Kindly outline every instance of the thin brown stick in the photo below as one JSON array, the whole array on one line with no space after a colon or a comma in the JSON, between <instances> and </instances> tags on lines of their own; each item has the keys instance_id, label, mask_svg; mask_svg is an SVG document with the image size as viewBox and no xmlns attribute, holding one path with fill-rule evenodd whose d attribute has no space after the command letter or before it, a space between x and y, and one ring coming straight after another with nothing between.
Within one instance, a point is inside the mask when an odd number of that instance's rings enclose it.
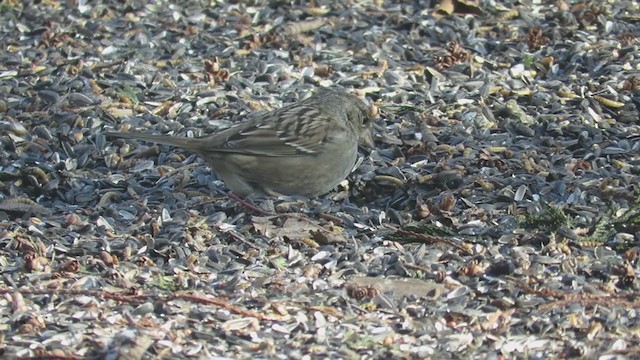
<instances>
[{"instance_id":1,"label":"thin brown stick","mask_svg":"<svg viewBox=\"0 0 640 360\"><path fill-rule=\"evenodd\" d=\"M187 293L165 294L147 294L129 295L118 293L104 291L88 290L64 289L0 289L0 294L13 294L18 293L22 295L46 295L77 296L88 296L116 301L124 303L138 304L150 301L158 301L165 302L173 300L180 300L195 303L218 306L226 309L233 313L244 316L253 317L261 320L272 321L278 321L282 319L270 316L253 311L237 307L229 302L218 297L206 297Z\"/></svg>"},{"instance_id":2,"label":"thin brown stick","mask_svg":"<svg viewBox=\"0 0 640 360\"><path fill-rule=\"evenodd\" d=\"M431 243L442 243L449 246L453 247L467 255L472 255L471 251L463 246L449 239L442 237L424 234L419 233L398 228L387 224L386 227L394 230L401 234L412 238L418 242Z\"/></svg>"},{"instance_id":3,"label":"thin brown stick","mask_svg":"<svg viewBox=\"0 0 640 360\"><path fill-rule=\"evenodd\" d=\"M640 298L637 292L624 294L610 294L602 295L586 294L568 293L554 290L544 289L534 289L529 286L515 281L515 285L526 293L545 297L549 297L557 299L540 306L539 309L543 311L548 311L554 308L567 306L578 303L584 306L591 306L598 305L610 307L611 306L618 306L630 308L640 307L640 300L635 300Z\"/></svg>"}]
</instances>

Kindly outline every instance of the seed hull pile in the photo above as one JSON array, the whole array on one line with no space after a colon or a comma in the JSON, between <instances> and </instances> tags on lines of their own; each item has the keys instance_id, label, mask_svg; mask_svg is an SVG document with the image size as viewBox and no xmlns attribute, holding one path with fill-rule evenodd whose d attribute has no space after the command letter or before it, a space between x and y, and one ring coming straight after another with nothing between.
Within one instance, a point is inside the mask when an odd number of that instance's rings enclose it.
<instances>
[{"instance_id":1,"label":"seed hull pile","mask_svg":"<svg viewBox=\"0 0 640 360\"><path fill-rule=\"evenodd\" d=\"M0 357L7 358L341 358L638 358L638 297L640 133L640 5L635 1L584 2L580 1L421 2L383 1L247 2L31 1L0 2L0 294ZM252 117L309 97L323 87L344 89L366 99L376 111L374 150L360 153L359 166L336 190L316 198L284 197L255 200L262 212L247 208L228 196L226 186L202 158L180 149L138 141L107 138L106 132L135 131L193 137L216 133Z\"/></svg>"}]
</instances>

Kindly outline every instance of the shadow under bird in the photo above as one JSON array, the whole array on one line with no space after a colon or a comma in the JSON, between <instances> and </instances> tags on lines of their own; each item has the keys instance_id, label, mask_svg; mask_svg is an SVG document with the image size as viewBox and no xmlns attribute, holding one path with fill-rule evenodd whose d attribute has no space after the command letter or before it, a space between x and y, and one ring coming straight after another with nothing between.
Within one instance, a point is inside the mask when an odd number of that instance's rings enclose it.
<instances>
[{"instance_id":1,"label":"shadow under bird","mask_svg":"<svg viewBox=\"0 0 640 360\"><path fill-rule=\"evenodd\" d=\"M183 148L204 158L214 169L230 190L242 197L268 195L300 195L310 197L321 195L330 191L346 178L353 168L357 158L359 143L373 148L371 128L371 109L355 95L336 90L323 90L306 99L250 119L219 133L197 138L191 138L133 132L110 132L105 135L112 137L141 140Z\"/></svg>"}]
</instances>

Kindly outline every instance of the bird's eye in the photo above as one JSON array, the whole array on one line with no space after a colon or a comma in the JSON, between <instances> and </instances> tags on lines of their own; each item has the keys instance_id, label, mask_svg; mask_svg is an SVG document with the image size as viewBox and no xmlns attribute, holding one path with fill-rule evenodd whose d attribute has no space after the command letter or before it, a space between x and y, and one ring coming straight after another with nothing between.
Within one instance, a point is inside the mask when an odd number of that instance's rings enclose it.
<instances>
[{"instance_id":1,"label":"bird's eye","mask_svg":"<svg viewBox=\"0 0 640 360\"><path fill-rule=\"evenodd\" d=\"M353 113L348 116L352 122L352 123L357 124L359 124L365 127L368 126L371 121L371 117L368 112L359 111L355 113Z\"/></svg>"}]
</instances>

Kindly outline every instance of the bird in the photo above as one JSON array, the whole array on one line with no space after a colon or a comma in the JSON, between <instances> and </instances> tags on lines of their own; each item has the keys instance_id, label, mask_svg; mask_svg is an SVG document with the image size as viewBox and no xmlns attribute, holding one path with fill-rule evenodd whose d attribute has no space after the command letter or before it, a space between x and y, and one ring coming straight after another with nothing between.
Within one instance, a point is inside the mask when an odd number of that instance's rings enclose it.
<instances>
[{"instance_id":1,"label":"bird","mask_svg":"<svg viewBox=\"0 0 640 360\"><path fill-rule=\"evenodd\" d=\"M358 154L359 144L373 149L373 136L371 126L373 115L370 107L357 96L342 90L324 89L305 99L248 119L235 126L218 133L195 138L151 134L142 132L106 132L107 137L139 140L178 147L201 156L214 170L218 176L233 193L242 197L287 196L299 195L311 198L330 192L353 170Z\"/></svg>"}]
</instances>

